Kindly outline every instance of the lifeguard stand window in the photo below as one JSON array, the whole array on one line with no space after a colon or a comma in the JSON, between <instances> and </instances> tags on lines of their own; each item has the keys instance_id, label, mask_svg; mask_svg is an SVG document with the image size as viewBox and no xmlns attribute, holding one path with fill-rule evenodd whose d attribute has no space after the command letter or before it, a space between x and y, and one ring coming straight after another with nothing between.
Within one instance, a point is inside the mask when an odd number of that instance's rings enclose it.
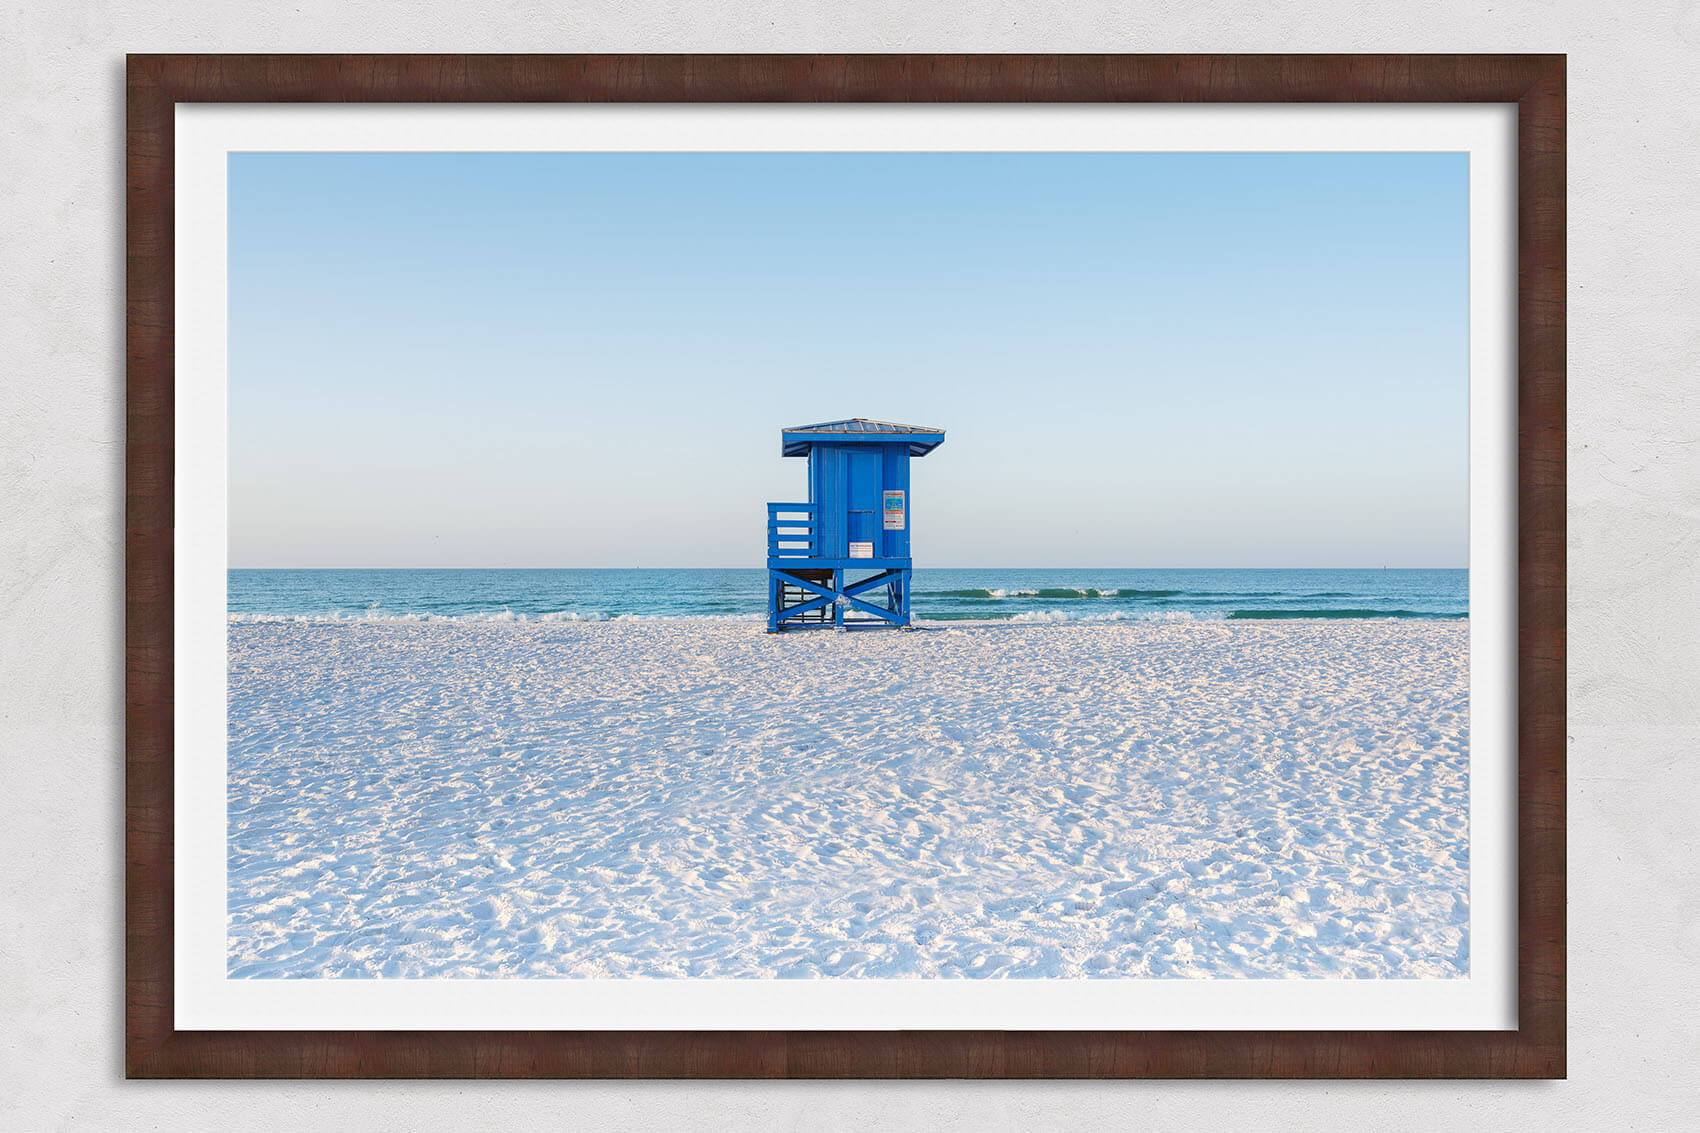
<instances>
[{"instance_id":1,"label":"lifeguard stand window","mask_svg":"<svg viewBox=\"0 0 1700 1133\"><path fill-rule=\"evenodd\" d=\"M769 632L820 625L883 625L903 627L910 625L911 525L908 520L910 458L925 456L945 440L941 429L854 418L783 429L781 455L807 457L809 494L806 504L768 503Z\"/></svg>"}]
</instances>

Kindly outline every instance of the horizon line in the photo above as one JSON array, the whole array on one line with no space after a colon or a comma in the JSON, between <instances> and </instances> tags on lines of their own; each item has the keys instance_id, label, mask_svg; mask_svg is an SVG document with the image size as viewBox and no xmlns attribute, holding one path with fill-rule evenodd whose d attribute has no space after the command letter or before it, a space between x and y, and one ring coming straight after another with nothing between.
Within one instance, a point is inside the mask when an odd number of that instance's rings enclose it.
<instances>
[{"instance_id":1,"label":"horizon line","mask_svg":"<svg viewBox=\"0 0 1700 1133\"><path fill-rule=\"evenodd\" d=\"M738 570L766 571L766 563L755 565L661 566L561 566L557 565L375 566L273 566L227 565L226 570L286 570L303 571L408 570L431 571L566 570ZM1460 566L1413 566L1383 564L1379 565L1277 566L1112 566L1090 565L1048 566L977 565L973 566L915 566L914 570L1020 570L1025 571L1064 570L1122 571L1165 570L1469 570L1468 564Z\"/></svg>"}]
</instances>

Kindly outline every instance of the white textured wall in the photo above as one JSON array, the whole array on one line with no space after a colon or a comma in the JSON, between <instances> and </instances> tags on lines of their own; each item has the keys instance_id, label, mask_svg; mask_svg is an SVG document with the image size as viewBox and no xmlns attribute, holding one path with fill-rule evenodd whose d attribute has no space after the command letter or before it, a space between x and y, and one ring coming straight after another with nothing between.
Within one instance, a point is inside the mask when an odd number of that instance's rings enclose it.
<instances>
[{"instance_id":1,"label":"white textured wall","mask_svg":"<svg viewBox=\"0 0 1700 1133\"><path fill-rule=\"evenodd\" d=\"M263 8L141 0L132 3L14 4L0 18L0 724L0 1128L89 1128L818 1127L977 1129L1098 1126L1225 1129L1248 1123L1356 1128L1675 1128L1700 1112L1700 878L1696 857L1700 744L1700 161L1700 4L1418 0L1376 12L1364 4L1014 0L980 4L801 0L688 4L307 0ZM1567 51L1570 56L1571 1079L1567 1084L1193 1083L1066 1084L126 1083L121 1080L122 653L122 61L125 51L1360 51Z\"/></svg>"}]
</instances>

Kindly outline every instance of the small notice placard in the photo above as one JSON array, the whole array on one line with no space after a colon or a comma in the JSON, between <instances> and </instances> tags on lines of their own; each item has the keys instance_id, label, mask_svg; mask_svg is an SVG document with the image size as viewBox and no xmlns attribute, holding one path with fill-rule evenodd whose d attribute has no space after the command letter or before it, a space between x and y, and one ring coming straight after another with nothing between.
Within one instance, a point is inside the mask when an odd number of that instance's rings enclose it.
<instances>
[{"instance_id":1,"label":"small notice placard","mask_svg":"<svg viewBox=\"0 0 1700 1133\"><path fill-rule=\"evenodd\" d=\"M905 493L901 490L888 490L883 493L883 530L905 530Z\"/></svg>"},{"instance_id":2,"label":"small notice placard","mask_svg":"<svg viewBox=\"0 0 1700 1133\"><path fill-rule=\"evenodd\" d=\"M850 542L849 547L849 558L873 558L873 542Z\"/></svg>"}]
</instances>

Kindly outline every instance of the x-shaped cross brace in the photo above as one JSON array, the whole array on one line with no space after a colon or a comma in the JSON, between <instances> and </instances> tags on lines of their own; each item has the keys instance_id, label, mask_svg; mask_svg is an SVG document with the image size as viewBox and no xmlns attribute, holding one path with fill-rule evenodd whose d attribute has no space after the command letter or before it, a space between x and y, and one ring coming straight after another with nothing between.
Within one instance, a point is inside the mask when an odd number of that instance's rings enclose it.
<instances>
[{"instance_id":1,"label":"x-shaped cross brace","mask_svg":"<svg viewBox=\"0 0 1700 1133\"><path fill-rule=\"evenodd\" d=\"M778 616L781 621L832 604L842 597L848 605L889 622L901 624L901 614L863 601L855 596L887 584L900 575L901 571L889 570L846 586L842 591L836 591L793 575L786 576L789 582L816 595L813 599L780 610Z\"/></svg>"}]
</instances>

